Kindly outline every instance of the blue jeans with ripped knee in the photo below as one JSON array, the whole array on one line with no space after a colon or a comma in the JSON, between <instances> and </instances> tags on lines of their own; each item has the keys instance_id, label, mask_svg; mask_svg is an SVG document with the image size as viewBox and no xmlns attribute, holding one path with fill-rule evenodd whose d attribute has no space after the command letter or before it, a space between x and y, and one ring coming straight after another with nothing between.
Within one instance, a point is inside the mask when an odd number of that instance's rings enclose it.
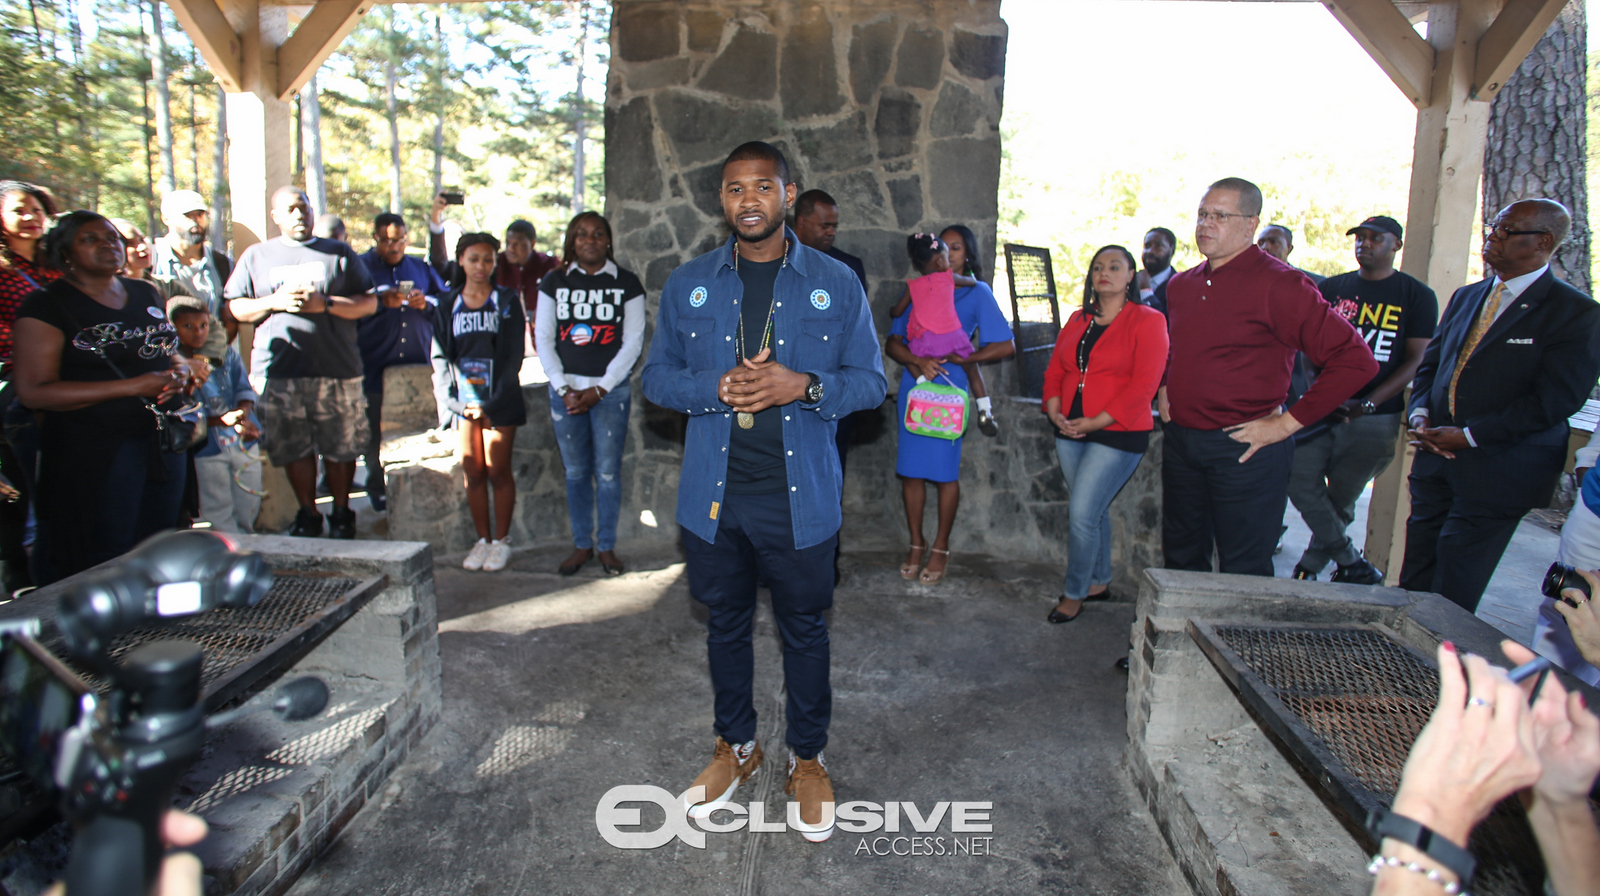
<instances>
[{"instance_id":1,"label":"blue jeans with ripped knee","mask_svg":"<svg viewBox=\"0 0 1600 896\"><path fill-rule=\"evenodd\" d=\"M562 399L551 389L549 395L554 430L565 470L569 515L574 543L578 549L614 550L621 503L620 465L627 433L632 387L624 383L583 414L569 414ZM596 509L598 513L598 534L595 529Z\"/></svg>"}]
</instances>

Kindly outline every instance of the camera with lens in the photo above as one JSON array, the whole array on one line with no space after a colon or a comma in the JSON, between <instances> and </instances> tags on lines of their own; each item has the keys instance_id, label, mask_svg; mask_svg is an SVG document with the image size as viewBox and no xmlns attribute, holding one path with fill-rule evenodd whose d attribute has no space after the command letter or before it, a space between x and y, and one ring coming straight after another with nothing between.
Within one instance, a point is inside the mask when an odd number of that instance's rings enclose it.
<instances>
[{"instance_id":1,"label":"camera with lens","mask_svg":"<svg viewBox=\"0 0 1600 896\"><path fill-rule=\"evenodd\" d=\"M37 618L0 623L0 746L36 784L59 791L61 811L77 832L64 879L69 896L149 893L165 853L158 830L180 777L200 754L207 730L253 710L241 708L206 719L201 700L202 650L191 642L173 639L150 641L112 658L112 640L132 629L221 607L256 606L271 587L272 573L260 555L236 550L227 538L201 529L155 535L111 566L78 577L57 601L56 625L65 654L103 678L107 686L98 693L37 640L42 627ZM285 685L272 708L290 720L316 715L327 702L327 686L313 677Z\"/></svg>"},{"instance_id":2,"label":"camera with lens","mask_svg":"<svg viewBox=\"0 0 1600 896\"><path fill-rule=\"evenodd\" d=\"M1576 602L1562 596L1561 592L1565 589L1573 589L1581 592L1585 600L1592 598L1590 584L1574 568L1557 561L1551 564L1542 582L1541 591L1545 596L1576 606Z\"/></svg>"}]
</instances>

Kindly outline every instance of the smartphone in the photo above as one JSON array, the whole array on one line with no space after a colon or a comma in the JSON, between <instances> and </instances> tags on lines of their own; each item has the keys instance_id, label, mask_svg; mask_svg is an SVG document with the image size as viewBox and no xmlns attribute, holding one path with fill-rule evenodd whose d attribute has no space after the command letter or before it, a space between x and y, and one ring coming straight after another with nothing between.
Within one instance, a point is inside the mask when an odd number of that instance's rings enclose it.
<instances>
[{"instance_id":1,"label":"smartphone","mask_svg":"<svg viewBox=\"0 0 1600 896\"><path fill-rule=\"evenodd\" d=\"M464 193L461 191L441 191L440 195L447 205L464 205Z\"/></svg>"},{"instance_id":2,"label":"smartphone","mask_svg":"<svg viewBox=\"0 0 1600 896\"><path fill-rule=\"evenodd\" d=\"M396 286L397 290L402 297L408 297L410 293L414 288L414 282L401 280L397 282Z\"/></svg>"},{"instance_id":3,"label":"smartphone","mask_svg":"<svg viewBox=\"0 0 1600 896\"><path fill-rule=\"evenodd\" d=\"M0 746L18 766L37 782L49 786L54 783L55 762L62 735L77 723L84 694L91 693L88 685L32 638L0 635Z\"/></svg>"}]
</instances>

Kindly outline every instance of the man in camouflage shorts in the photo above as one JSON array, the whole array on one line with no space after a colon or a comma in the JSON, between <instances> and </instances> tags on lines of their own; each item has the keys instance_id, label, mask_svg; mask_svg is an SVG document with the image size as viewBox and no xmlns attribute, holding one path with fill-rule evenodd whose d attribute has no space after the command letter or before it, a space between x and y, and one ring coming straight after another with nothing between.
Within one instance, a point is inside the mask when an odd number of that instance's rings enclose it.
<instances>
[{"instance_id":1,"label":"man in camouflage shorts","mask_svg":"<svg viewBox=\"0 0 1600 896\"><path fill-rule=\"evenodd\" d=\"M374 313L378 305L370 276L352 249L344 243L311 235L313 217L305 193L295 187L282 187L272 197L272 217L283 236L247 247L223 291L235 319L256 324L249 377L262 397L261 407L269 460L285 470L300 506L291 535L319 536L324 522L315 505L318 454L322 455L334 507L328 518L330 537L354 538L355 518L348 497L356 462L369 438L356 321Z\"/></svg>"}]
</instances>

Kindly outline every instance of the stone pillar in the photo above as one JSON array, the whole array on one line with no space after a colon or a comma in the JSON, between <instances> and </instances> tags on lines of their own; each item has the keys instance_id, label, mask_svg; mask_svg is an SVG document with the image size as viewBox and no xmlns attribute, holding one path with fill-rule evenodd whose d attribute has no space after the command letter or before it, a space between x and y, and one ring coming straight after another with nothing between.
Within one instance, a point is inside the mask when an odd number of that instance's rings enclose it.
<instances>
[{"instance_id":1,"label":"stone pillar","mask_svg":"<svg viewBox=\"0 0 1600 896\"><path fill-rule=\"evenodd\" d=\"M985 273L993 275L1001 146L999 133L1006 38L998 0L932 4L918 0L886 0L868 5L847 0L734 2L728 0L618 0L614 5L606 112L607 210L616 231L619 262L640 272L648 290L659 290L674 267L720 244L728 235L717 199L721 160L736 144L763 139L784 149L800 189L824 189L840 202L839 247L863 258L880 327L910 269L903 245L907 234L963 222L980 240Z\"/></svg>"}]
</instances>

